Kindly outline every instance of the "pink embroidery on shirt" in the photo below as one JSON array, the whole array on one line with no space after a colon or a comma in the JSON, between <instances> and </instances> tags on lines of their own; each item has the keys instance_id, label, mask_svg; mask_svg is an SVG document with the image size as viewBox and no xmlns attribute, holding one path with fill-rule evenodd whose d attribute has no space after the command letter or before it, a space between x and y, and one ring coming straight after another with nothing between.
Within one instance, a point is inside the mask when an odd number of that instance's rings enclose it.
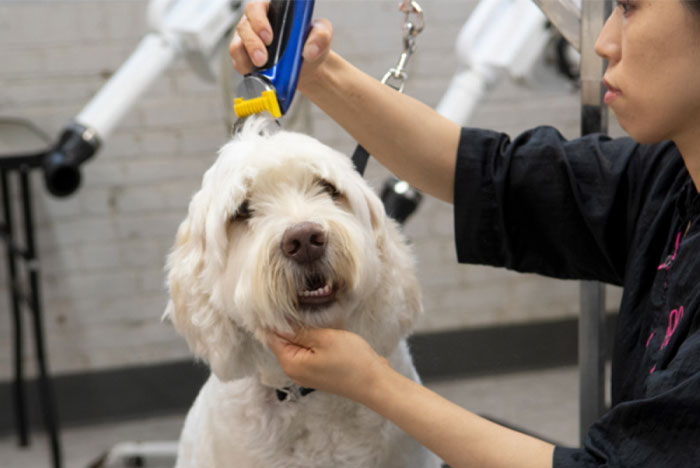
<instances>
[{"instance_id":1,"label":"pink embroidery on shirt","mask_svg":"<svg viewBox=\"0 0 700 468\"><path fill-rule=\"evenodd\" d=\"M653 330L647 340L646 345L645 347L648 348L651 341L655 334L655 330L654 332Z\"/></svg>"},{"instance_id":2,"label":"pink embroidery on shirt","mask_svg":"<svg viewBox=\"0 0 700 468\"><path fill-rule=\"evenodd\" d=\"M669 342L671 337L675 331L678 325L679 321L683 318L684 312L683 305L679 309L675 309L670 312L669 317L669 323L666 332L665 337L660 348L661 349L667 346Z\"/></svg>"},{"instance_id":3,"label":"pink embroidery on shirt","mask_svg":"<svg viewBox=\"0 0 700 468\"><path fill-rule=\"evenodd\" d=\"M677 235L675 244L674 253L662 264L656 269L660 270L664 269L668 270L675 259L677 254L682 234L683 233L679 231Z\"/></svg>"},{"instance_id":4,"label":"pink embroidery on shirt","mask_svg":"<svg viewBox=\"0 0 700 468\"><path fill-rule=\"evenodd\" d=\"M651 369L649 373L649 374L653 374L656 368L656 365L654 365Z\"/></svg>"}]
</instances>

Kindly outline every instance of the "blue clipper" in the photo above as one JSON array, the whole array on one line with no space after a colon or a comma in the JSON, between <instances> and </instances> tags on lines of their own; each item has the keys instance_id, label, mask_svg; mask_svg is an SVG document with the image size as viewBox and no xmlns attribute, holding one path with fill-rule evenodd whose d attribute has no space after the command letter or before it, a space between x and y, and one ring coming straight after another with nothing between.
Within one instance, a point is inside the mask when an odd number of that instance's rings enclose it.
<instances>
[{"instance_id":1,"label":"blue clipper","mask_svg":"<svg viewBox=\"0 0 700 468\"><path fill-rule=\"evenodd\" d=\"M271 0L268 15L273 33L273 42L267 47L268 59L266 64L245 76L238 88L238 96L234 101L234 111L239 119L267 110L273 117L278 118L286 113L294 96L302 63L302 51L310 26L315 0Z\"/></svg>"}]
</instances>

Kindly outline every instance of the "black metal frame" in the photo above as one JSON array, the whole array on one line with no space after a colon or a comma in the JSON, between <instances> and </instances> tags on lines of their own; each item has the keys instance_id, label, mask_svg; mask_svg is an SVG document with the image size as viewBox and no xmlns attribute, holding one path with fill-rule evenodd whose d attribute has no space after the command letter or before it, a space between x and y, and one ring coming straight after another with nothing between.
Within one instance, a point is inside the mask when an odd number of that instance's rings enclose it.
<instances>
[{"instance_id":1,"label":"black metal frame","mask_svg":"<svg viewBox=\"0 0 700 468\"><path fill-rule=\"evenodd\" d=\"M19 446L29 446L29 423L27 407L27 392L23 360L24 340L23 307L30 313L38 373L38 385L43 421L49 436L52 466L58 468L62 467L62 457L59 433L59 424L52 382L48 369L45 346L43 324L43 311L40 290L39 265L35 243L33 210L30 179L30 172L36 168L40 168L49 148L44 151L22 154L0 154L0 195L2 199L3 220L0 224L0 236L5 243L8 277L8 290L12 315L13 333L14 375L13 388L15 417ZM21 226L15 226L11 181L12 174L19 180L20 209L22 216ZM21 125L40 134L31 123L14 120L13 123ZM21 232L23 243L18 240L17 232Z\"/></svg>"}]
</instances>

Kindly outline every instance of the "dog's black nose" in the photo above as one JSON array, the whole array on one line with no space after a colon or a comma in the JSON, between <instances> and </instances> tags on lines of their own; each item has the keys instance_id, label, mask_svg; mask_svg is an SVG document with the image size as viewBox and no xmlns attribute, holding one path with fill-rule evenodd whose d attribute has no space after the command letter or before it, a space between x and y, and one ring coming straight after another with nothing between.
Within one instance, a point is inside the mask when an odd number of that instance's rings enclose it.
<instances>
[{"instance_id":1,"label":"dog's black nose","mask_svg":"<svg viewBox=\"0 0 700 468\"><path fill-rule=\"evenodd\" d=\"M285 232L282 239L281 248L284 255L293 260L299 263L310 263L322 257L325 251L326 245L326 235L323 229L319 224L310 222L304 222L289 227Z\"/></svg>"}]
</instances>

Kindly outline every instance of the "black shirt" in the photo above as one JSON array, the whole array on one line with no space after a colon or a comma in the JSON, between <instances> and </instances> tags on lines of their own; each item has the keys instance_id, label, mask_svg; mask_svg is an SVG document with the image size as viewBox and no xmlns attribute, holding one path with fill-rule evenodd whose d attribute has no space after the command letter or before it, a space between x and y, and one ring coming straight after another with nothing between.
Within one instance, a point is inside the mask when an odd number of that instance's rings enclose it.
<instances>
[{"instance_id":1,"label":"black shirt","mask_svg":"<svg viewBox=\"0 0 700 468\"><path fill-rule=\"evenodd\" d=\"M677 149L671 142L654 145L641 145L628 138L614 139L595 134L568 142L553 128L539 127L512 140L506 135L484 130L462 129L455 175L454 203L457 252L459 262L493 265L560 278L594 280L624 286L614 346L612 378L612 409L589 429L583 449L556 447L554 455L554 467L700 467L700 197Z\"/></svg>"}]
</instances>

